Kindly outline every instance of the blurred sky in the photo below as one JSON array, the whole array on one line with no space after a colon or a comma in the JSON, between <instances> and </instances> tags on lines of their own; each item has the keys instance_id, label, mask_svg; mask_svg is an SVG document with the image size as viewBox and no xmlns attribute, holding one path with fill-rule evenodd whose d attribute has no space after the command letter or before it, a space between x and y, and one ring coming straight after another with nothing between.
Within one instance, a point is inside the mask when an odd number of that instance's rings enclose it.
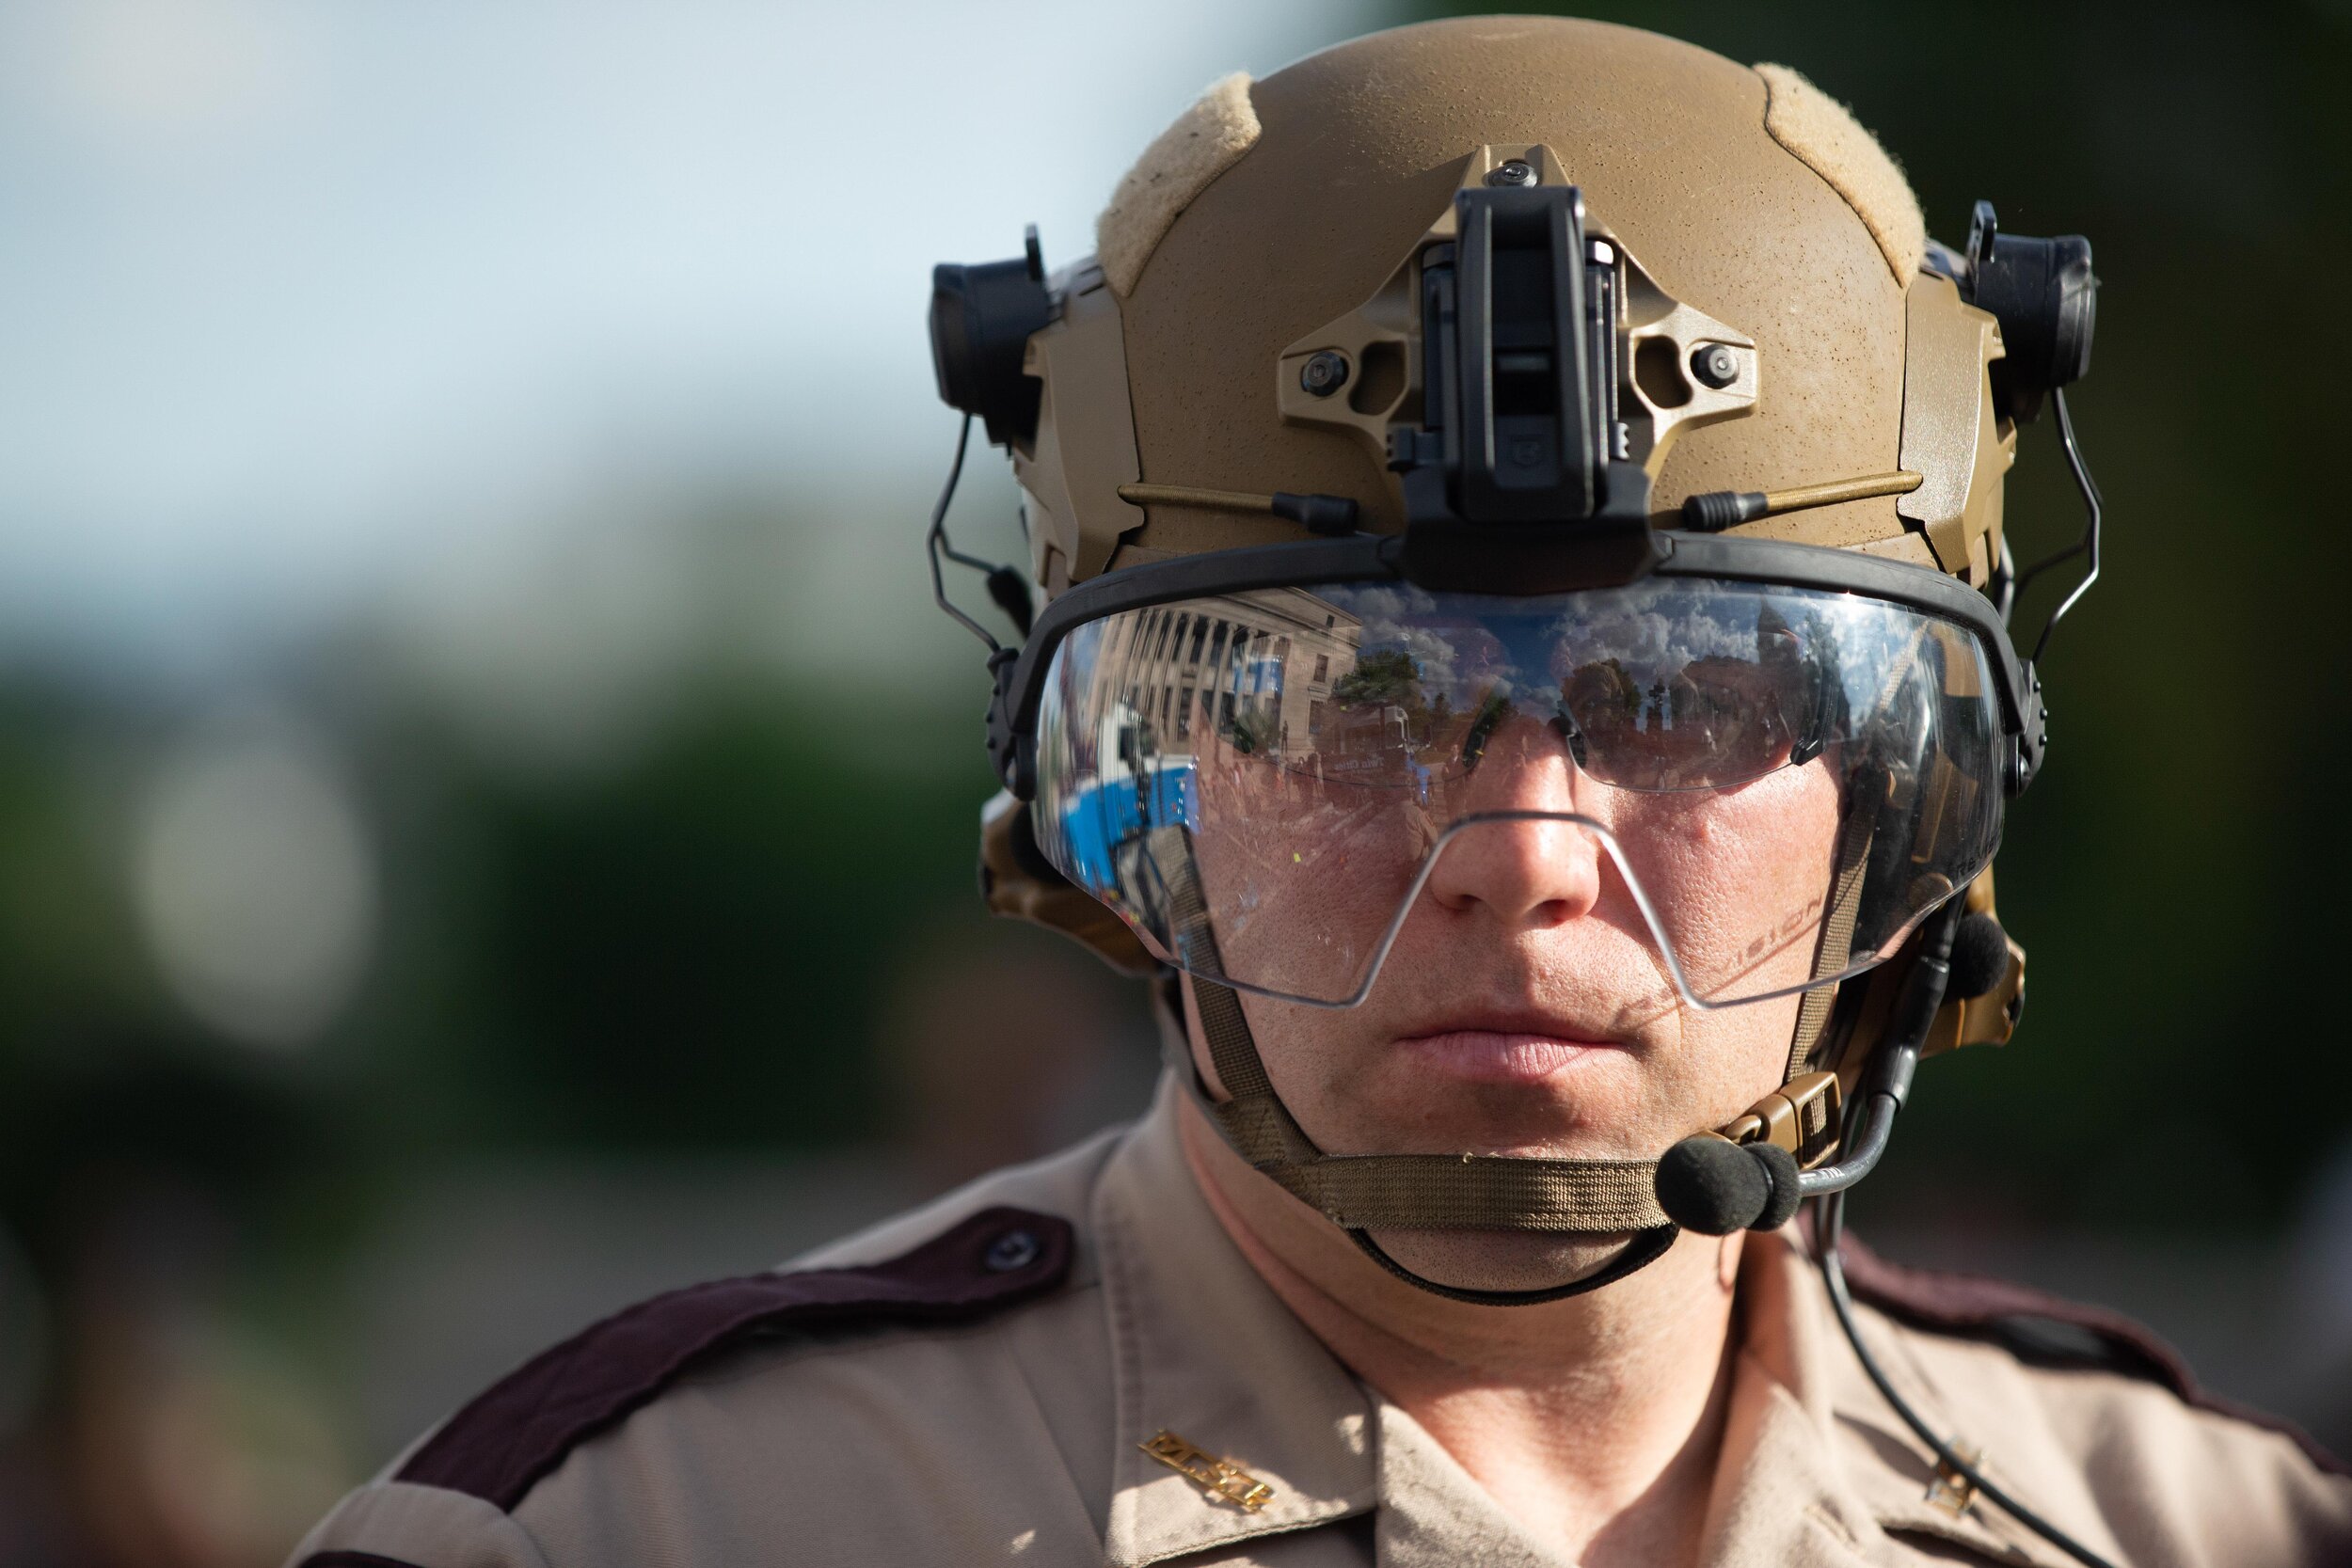
<instances>
[{"instance_id":1,"label":"blurred sky","mask_svg":"<svg viewBox=\"0 0 2352 1568\"><path fill-rule=\"evenodd\" d=\"M678 479L797 499L778 536L781 651L918 682L946 642L917 591L913 542L950 450L952 419L933 399L923 325L930 262L1017 253L1024 221L1039 222L1052 265L1091 248L1091 216L1133 155L1209 80L1237 67L1258 73L1381 20L1354 0L1193 0L1180 7L1036 0L1026 4L437 3L421 0L9 0L0 17L0 653L180 684L215 679L327 626L389 612L414 643L506 638L536 593L542 623L627 607L593 641L660 642L696 595L662 592L660 542L630 538L630 519L675 511L632 503ZM977 511L1009 512L1010 483L989 462L976 472Z\"/></svg>"}]
</instances>

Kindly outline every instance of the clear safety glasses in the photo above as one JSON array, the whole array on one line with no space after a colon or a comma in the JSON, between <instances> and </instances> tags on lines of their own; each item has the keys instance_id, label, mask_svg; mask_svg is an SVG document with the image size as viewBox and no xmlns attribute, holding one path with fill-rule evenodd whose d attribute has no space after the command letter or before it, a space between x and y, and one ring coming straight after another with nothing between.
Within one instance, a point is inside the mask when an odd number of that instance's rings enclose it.
<instances>
[{"instance_id":1,"label":"clear safety glasses","mask_svg":"<svg viewBox=\"0 0 2352 1568\"><path fill-rule=\"evenodd\" d=\"M1067 626L1034 679L1032 831L1051 863L1115 911L1163 962L1261 994L1325 1006L1359 1004L1416 922L1494 918L1591 945L1595 959L1646 977L1661 1005L1728 1006L1833 984L1888 958L1925 914L1978 875L1995 852L2016 750L1983 625L1866 593L1693 575L1655 575L1620 586L1522 596L1433 590L1402 580L1245 587L1123 608Z\"/></svg>"}]
</instances>

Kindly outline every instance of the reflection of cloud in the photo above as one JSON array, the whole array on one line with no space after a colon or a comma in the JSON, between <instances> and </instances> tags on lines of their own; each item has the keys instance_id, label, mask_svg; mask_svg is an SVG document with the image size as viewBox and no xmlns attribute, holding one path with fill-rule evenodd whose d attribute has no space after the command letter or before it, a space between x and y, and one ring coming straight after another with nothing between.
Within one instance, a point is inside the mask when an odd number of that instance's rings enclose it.
<instances>
[{"instance_id":1,"label":"reflection of cloud","mask_svg":"<svg viewBox=\"0 0 2352 1568\"><path fill-rule=\"evenodd\" d=\"M1368 626L1366 644L1382 650L1401 649L1412 658L1420 675L1424 694L1433 698L1440 691L1451 693L1457 689L1454 645L1446 637L1426 628L1388 623Z\"/></svg>"},{"instance_id":2,"label":"reflection of cloud","mask_svg":"<svg viewBox=\"0 0 2352 1568\"><path fill-rule=\"evenodd\" d=\"M1708 658L1756 660L1759 611L1772 603L1793 623L1799 610L1787 594L1652 580L1615 590L1511 604L1483 595L1439 595L1407 585L1349 589L1331 595L1363 619L1363 652L1403 650L1416 662L1424 694L1433 701L1443 692L1456 708L1470 706L1492 693L1508 697L1533 685L1561 685L1580 667L1615 662L1639 688L1662 678L1672 685L1691 666Z\"/></svg>"},{"instance_id":3,"label":"reflection of cloud","mask_svg":"<svg viewBox=\"0 0 2352 1568\"><path fill-rule=\"evenodd\" d=\"M140 920L167 982L191 1011L230 1037L271 1048L297 1047L314 1037L350 995L373 946L377 912L376 865L350 795L314 749L291 735L260 733L195 746L168 762L151 786L138 837L135 893Z\"/></svg>"},{"instance_id":4,"label":"reflection of cloud","mask_svg":"<svg viewBox=\"0 0 2352 1568\"><path fill-rule=\"evenodd\" d=\"M1647 582L1588 602L1591 608L1561 616L1553 625L1551 677L1561 681L1581 666L1616 661L1643 687L1661 677L1671 681L1689 665L1710 657L1751 659L1756 655L1756 618L1763 597L1751 594L1694 594L1684 588Z\"/></svg>"},{"instance_id":5,"label":"reflection of cloud","mask_svg":"<svg viewBox=\"0 0 2352 1568\"><path fill-rule=\"evenodd\" d=\"M1532 689L1562 688L1578 670L1613 666L1623 674L1620 689L1647 690L1657 684L1681 685L1694 667L1717 661L1712 680L1728 678L1728 667L1795 657L1843 686L1845 705L1856 714L1872 711L1898 692L1900 672L1919 657L1919 616L1861 596L1816 591L1653 578L1623 588L1514 601L1491 595L1438 594L1406 584L1328 590L1329 600L1362 618L1362 653L1403 652L1415 661L1423 696L1434 704L1441 693L1458 711L1494 693L1526 702Z\"/></svg>"},{"instance_id":6,"label":"reflection of cloud","mask_svg":"<svg viewBox=\"0 0 2352 1568\"><path fill-rule=\"evenodd\" d=\"M1409 619L1428 616L1436 609L1437 600L1429 591L1408 584L1329 589L1323 594L1331 604L1360 619L1368 630L1375 626L1389 626Z\"/></svg>"},{"instance_id":7,"label":"reflection of cloud","mask_svg":"<svg viewBox=\"0 0 2352 1568\"><path fill-rule=\"evenodd\" d=\"M1408 585L1383 586L1332 594L1364 623L1360 652L1404 651L1415 662L1424 696L1433 702L1442 693L1456 709L1471 705L1491 693L1509 697L1521 674L1506 642L1481 619L1467 615L1425 590Z\"/></svg>"}]
</instances>

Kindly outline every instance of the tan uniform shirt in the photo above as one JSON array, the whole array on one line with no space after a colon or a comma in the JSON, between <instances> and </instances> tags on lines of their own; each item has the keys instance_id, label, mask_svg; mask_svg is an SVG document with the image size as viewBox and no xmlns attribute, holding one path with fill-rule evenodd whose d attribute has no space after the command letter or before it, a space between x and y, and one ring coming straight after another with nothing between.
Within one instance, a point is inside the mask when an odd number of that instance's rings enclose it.
<instances>
[{"instance_id":1,"label":"tan uniform shirt","mask_svg":"<svg viewBox=\"0 0 2352 1568\"><path fill-rule=\"evenodd\" d=\"M1470 1562L1555 1568L1565 1560L1510 1518L1406 1413L1357 1381L1274 1296L1230 1242L1200 1195L1177 1146L1174 1094L1166 1086L1147 1119L1040 1164L997 1173L935 1204L797 1261L794 1275L697 1288L599 1326L510 1379L343 1503L296 1549L294 1562L473 1568L1017 1562L1414 1568ZM2130 1565L2352 1562L2352 1488L2274 1430L2191 1406L2162 1384L2108 1371L2030 1367L1988 1338L1927 1332L1865 1307L1862 1321L1890 1376L1934 1427L1981 1447L1989 1474L2097 1551ZM1743 1338L1700 1554L1708 1565L2069 1561L1984 1502L1935 1501L1928 1455L1869 1385L1836 1329L1823 1288L1791 1238L1757 1236L1742 1267ZM1267 1489L1251 1510L1167 1465L1138 1447L1165 1431L1239 1468L1225 1490ZM905 1266L866 1269L929 1243Z\"/></svg>"}]
</instances>

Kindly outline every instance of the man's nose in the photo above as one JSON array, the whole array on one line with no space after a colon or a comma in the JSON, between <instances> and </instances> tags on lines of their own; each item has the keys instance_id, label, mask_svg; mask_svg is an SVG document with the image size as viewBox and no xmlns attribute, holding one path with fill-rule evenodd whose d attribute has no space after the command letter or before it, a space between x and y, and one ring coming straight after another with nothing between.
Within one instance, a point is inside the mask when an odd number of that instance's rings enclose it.
<instances>
[{"instance_id":1,"label":"man's nose","mask_svg":"<svg viewBox=\"0 0 2352 1568\"><path fill-rule=\"evenodd\" d=\"M1600 897L1602 846L1584 827L1566 821L1470 822L1447 843L1432 870L1427 891L1441 907L1457 913L1482 905L1512 929L1543 929L1565 924L1589 912ZM1456 787L1451 817L1508 811L1574 812L1592 786L1577 773L1566 744L1548 725L1515 716L1490 736L1476 765Z\"/></svg>"}]
</instances>

